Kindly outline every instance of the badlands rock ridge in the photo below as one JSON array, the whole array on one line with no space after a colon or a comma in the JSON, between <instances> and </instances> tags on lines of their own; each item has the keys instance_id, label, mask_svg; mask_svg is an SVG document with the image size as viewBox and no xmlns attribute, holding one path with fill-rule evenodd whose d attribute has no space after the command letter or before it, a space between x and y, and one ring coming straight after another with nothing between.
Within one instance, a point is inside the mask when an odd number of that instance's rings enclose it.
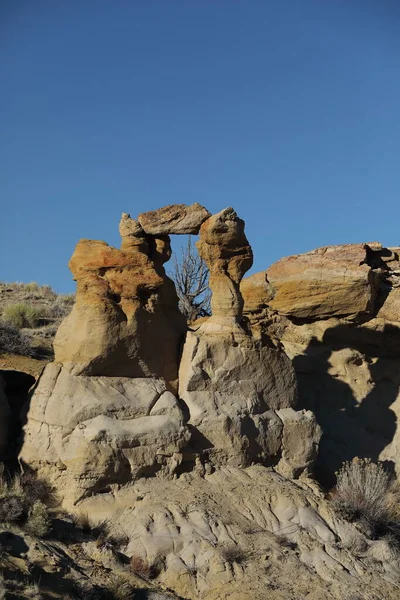
<instances>
[{"instance_id":1,"label":"badlands rock ridge","mask_svg":"<svg viewBox=\"0 0 400 600\"><path fill-rule=\"evenodd\" d=\"M295 477L310 470L316 457L320 429L311 411L295 411L297 395L295 374L290 360L282 349L255 337L243 318L243 300L239 284L254 259L244 231L244 223L230 207L212 216L200 205L174 205L139 215L137 221L123 213L120 225L122 242L120 251L100 241L80 240L69 263L77 285L76 302L71 313L62 323L55 338L55 362L46 367L32 395L20 459L57 484L68 504L92 493L109 490L112 485L126 483L147 475L170 476L195 468L209 471L219 465L245 466L257 462L273 465L284 474ZM179 310L174 284L165 273L164 265L171 255L169 234L199 234L198 251L209 267L212 296L212 316L189 330Z\"/></svg>"},{"instance_id":2,"label":"badlands rock ridge","mask_svg":"<svg viewBox=\"0 0 400 600\"><path fill-rule=\"evenodd\" d=\"M400 411L399 248L388 249L374 243L323 248L301 255L283 259L264 272L242 279L252 264L252 252L244 232L244 224L231 207L211 216L203 206L174 205L139 215L135 220L125 213L120 221L121 250L100 241L80 240L69 264L77 284L76 304L60 327L55 340L55 361L47 366L34 387L26 413L19 461L52 482L65 508L111 524L114 533L126 536L125 556L147 565L161 565L156 582L189 600L335 600L362 598L366 600L398 600L400 562L386 540L368 538L358 527L339 518L311 474L314 469L331 486L333 472L354 455L383 460L394 470L398 469L399 439L395 423ZM198 251L209 267L213 316L187 325L179 311L176 291L163 266L171 256L169 234L199 234ZM85 545L86 555L114 570L122 567L100 551L94 541ZM3 423L9 416L2 410Z\"/></svg>"}]
</instances>

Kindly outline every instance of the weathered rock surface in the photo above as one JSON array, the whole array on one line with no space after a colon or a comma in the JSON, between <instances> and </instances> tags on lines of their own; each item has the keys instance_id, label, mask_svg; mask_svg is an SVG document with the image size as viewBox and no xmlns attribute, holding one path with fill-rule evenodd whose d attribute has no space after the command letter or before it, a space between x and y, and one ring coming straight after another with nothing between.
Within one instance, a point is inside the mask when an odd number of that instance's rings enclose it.
<instances>
[{"instance_id":1,"label":"weathered rock surface","mask_svg":"<svg viewBox=\"0 0 400 600\"><path fill-rule=\"evenodd\" d=\"M202 436L202 448L209 451L211 461L216 464L226 463L238 465L245 465L258 460L266 460L271 463L276 460L281 447L282 423L271 410L292 406L296 403L296 383L293 369L289 359L282 351L263 346L242 330L215 333L208 329L212 322L203 324L196 332L188 332L181 361L179 375L179 394L187 406L190 416L190 423Z\"/></svg>"},{"instance_id":2,"label":"weathered rock surface","mask_svg":"<svg viewBox=\"0 0 400 600\"><path fill-rule=\"evenodd\" d=\"M201 225L210 215L207 209L197 203L189 206L182 204L177 204L166 206L156 210L143 213L138 216L138 220L145 233L153 235L186 234L198 234Z\"/></svg>"},{"instance_id":3,"label":"weathered rock surface","mask_svg":"<svg viewBox=\"0 0 400 600\"><path fill-rule=\"evenodd\" d=\"M384 541L368 541L355 526L337 519L315 484L307 479L300 479L295 484L270 469L257 465L244 469L223 466L210 475L185 474L175 480L163 481L161 494L159 481L152 479L143 479L112 493L97 495L83 501L75 510L86 512L99 520L109 519L114 531L128 536L129 541L124 552L130 557L149 563L165 565L156 580L188 600L298 600L341 600L352 597L367 600L397 600L400 587L397 572L399 560Z\"/></svg>"},{"instance_id":4,"label":"weathered rock surface","mask_svg":"<svg viewBox=\"0 0 400 600\"><path fill-rule=\"evenodd\" d=\"M284 258L271 266L267 272L267 277L273 289L273 297L268 303L272 308L281 314L299 318L325 318L330 316L355 315L362 313L371 313L375 294L373 274L367 263L367 246L363 244L324 247L304 254ZM249 281L245 286L249 287ZM261 276L257 275L254 279Z\"/></svg>"},{"instance_id":5,"label":"weathered rock surface","mask_svg":"<svg viewBox=\"0 0 400 600\"><path fill-rule=\"evenodd\" d=\"M240 219L232 208L227 208L205 221L200 229L200 238L196 245L200 255L206 263L210 271L209 283L212 293L211 305L213 317L232 317L240 320L242 314L243 302L239 289L239 285L243 276L253 263L253 254L244 232L244 221Z\"/></svg>"},{"instance_id":6,"label":"weathered rock surface","mask_svg":"<svg viewBox=\"0 0 400 600\"><path fill-rule=\"evenodd\" d=\"M185 321L178 309L178 301L173 283L166 275L162 265L170 256L169 239L150 239L148 255L137 249L144 246L135 246L135 251L124 242L131 239L123 228L123 244L129 251L117 250L100 241L82 240L78 243L69 265L77 284L76 302L71 313L61 324L54 342L55 360L77 375L94 375L140 377L161 377L172 385L176 385L180 340L186 327ZM163 354L154 351L155 347L163 347Z\"/></svg>"},{"instance_id":7,"label":"weathered rock surface","mask_svg":"<svg viewBox=\"0 0 400 600\"><path fill-rule=\"evenodd\" d=\"M245 314L250 320L254 335L259 339L269 339L283 347L292 360L299 383L299 408L309 409L315 414L322 431L317 463L320 476L328 483L332 484L332 476L344 462L357 456L388 461L400 473L400 436L397 430L397 423L400 417L400 336L399 311L400 267L398 249L388 249L376 244L324 248L280 261L262 273L248 278L242 282L245 304Z\"/></svg>"},{"instance_id":8,"label":"weathered rock surface","mask_svg":"<svg viewBox=\"0 0 400 600\"><path fill-rule=\"evenodd\" d=\"M180 451L189 437L178 401L161 380L148 378L128 378L75 376L55 363L51 363L45 369L39 380L30 403L20 459L56 484L61 490L66 502L72 502L83 495L108 489L110 485L125 483L141 475L161 473L170 476L181 461Z\"/></svg>"}]
</instances>

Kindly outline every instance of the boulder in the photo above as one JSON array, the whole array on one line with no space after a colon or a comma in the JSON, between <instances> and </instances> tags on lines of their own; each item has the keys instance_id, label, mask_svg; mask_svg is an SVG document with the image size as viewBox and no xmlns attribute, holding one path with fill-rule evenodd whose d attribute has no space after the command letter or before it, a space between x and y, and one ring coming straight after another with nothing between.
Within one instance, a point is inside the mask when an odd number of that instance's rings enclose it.
<instances>
[{"instance_id":1,"label":"boulder","mask_svg":"<svg viewBox=\"0 0 400 600\"><path fill-rule=\"evenodd\" d=\"M138 220L145 233L157 236L159 235L180 234L198 234L201 225L210 215L207 209L195 202L193 205L177 204L166 206L156 210L143 213L138 216Z\"/></svg>"},{"instance_id":2,"label":"boulder","mask_svg":"<svg viewBox=\"0 0 400 600\"><path fill-rule=\"evenodd\" d=\"M70 503L93 492L99 492L114 484L127 483L144 473L148 475L159 473L171 476L180 461L180 451L190 438L177 399L166 388L165 382L159 379L147 378L90 377L73 375L66 369L51 362L45 369L32 395L24 429L24 442L20 455L20 460L51 481L56 482L61 495Z\"/></svg>"},{"instance_id":3,"label":"boulder","mask_svg":"<svg viewBox=\"0 0 400 600\"><path fill-rule=\"evenodd\" d=\"M231 317L241 320L243 303L239 288L240 281L247 270L253 265L253 254L244 232L244 221L240 219L232 208L227 208L203 222L200 231L200 238L196 245L200 255L206 263L210 272L209 285L212 292L211 304L213 317Z\"/></svg>"},{"instance_id":4,"label":"boulder","mask_svg":"<svg viewBox=\"0 0 400 600\"><path fill-rule=\"evenodd\" d=\"M283 352L263 346L244 331L216 331L206 322L195 332L188 332L184 347L179 372L179 395L187 406L190 417L189 424L202 435L203 446L214 464L227 463L237 465L245 465L257 460L272 461L280 449L281 423L271 410L294 406L296 401L296 382L291 362Z\"/></svg>"},{"instance_id":5,"label":"boulder","mask_svg":"<svg viewBox=\"0 0 400 600\"><path fill-rule=\"evenodd\" d=\"M272 285L273 297L268 302L269 306L280 314L296 318L309 319L366 314L372 314L376 294L373 274L367 262L367 244L352 244L319 248L310 252L281 259L268 268L266 273L267 281ZM253 276L253 294L262 295L265 284L260 276ZM250 282L246 282L245 287L250 288Z\"/></svg>"}]
</instances>

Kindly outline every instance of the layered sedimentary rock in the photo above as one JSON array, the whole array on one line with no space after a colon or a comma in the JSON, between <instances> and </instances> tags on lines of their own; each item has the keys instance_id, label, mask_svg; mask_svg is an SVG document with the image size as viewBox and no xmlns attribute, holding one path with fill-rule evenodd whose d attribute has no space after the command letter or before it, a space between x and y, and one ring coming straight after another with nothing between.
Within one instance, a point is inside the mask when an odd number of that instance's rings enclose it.
<instances>
[{"instance_id":1,"label":"layered sedimentary rock","mask_svg":"<svg viewBox=\"0 0 400 600\"><path fill-rule=\"evenodd\" d=\"M198 234L201 224L211 216L207 209L197 203L189 206L182 204L178 204L166 206L156 210L143 213L138 216L138 221L145 232L152 235L177 234Z\"/></svg>"},{"instance_id":2,"label":"layered sedimentary rock","mask_svg":"<svg viewBox=\"0 0 400 600\"><path fill-rule=\"evenodd\" d=\"M320 476L328 483L332 483L334 473L346 461L356 456L385 460L399 471L400 438L396 428L400 415L400 311L400 266L398 249L383 248L379 243L324 248L302 255L283 259L262 273L250 277L243 281L242 288L245 301L245 313L257 338L283 344L285 350L292 360L299 383L299 407L311 410L316 416L323 433L319 449L318 462Z\"/></svg>"},{"instance_id":3,"label":"layered sedimentary rock","mask_svg":"<svg viewBox=\"0 0 400 600\"><path fill-rule=\"evenodd\" d=\"M188 207L177 205L142 215L136 220L124 213L120 221L121 251L100 241L80 240L69 264L77 284L76 304L61 326L55 340L55 363L46 368L33 394L25 428L21 460L65 487L64 499L69 501L150 475L171 476L176 470L211 469L225 464L243 466L258 462L277 466L286 476L297 477L312 470L320 430L311 412L295 410L297 395L295 374L290 360L281 348L253 335L242 315L243 301L239 286L254 257L244 232L244 223L230 207L211 217L199 204ZM188 331L182 348L186 323L178 310L178 300L173 282L165 275L164 264L171 256L169 233L196 231L200 228L199 251L209 268L213 315ZM179 399L171 392L177 389L179 364Z\"/></svg>"},{"instance_id":4,"label":"layered sedimentary rock","mask_svg":"<svg viewBox=\"0 0 400 600\"><path fill-rule=\"evenodd\" d=\"M294 406L296 401L296 382L291 362L283 352L269 347L263 347L244 331L214 331L203 324L198 331L188 333L184 347L179 374L179 395L188 407L190 423L201 436L201 444L214 464L246 465L256 461L267 461L270 465L278 460L282 444L282 422L273 410Z\"/></svg>"},{"instance_id":5,"label":"layered sedimentary rock","mask_svg":"<svg viewBox=\"0 0 400 600\"><path fill-rule=\"evenodd\" d=\"M168 235L161 238L145 237L126 214L121 222L122 244L123 250L115 249L100 241L82 240L78 243L69 265L77 284L76 302L71 313L61 324L54 342L55 360L77 375L95 375L137 377L161 377L171 385L176 385L180 341L186 326L184 319L178 309L178 301L173 283L165 274L163 263L171 256ZM153 351L156 346L164 349L163 354Z\"/></svg>"},{"instance_id":6,"label":"layered sedimentary rock","mask_svg":"<svg viewBox=\"0 0 400 600\"><path fill-rule=\"evenodd\" d=\"M45 369L39 380L31 401L20 459L33 468L41 475L56 483L67 502L74 502L90 493L104 491L114 484L121 484L134 480L141 475L153 475L157 473L172 474L181 461L180 451L187 442L189 436L177 399L167 388L162 380L150 378L99 377L77 376L52 362Z\"/></svg>"},{"instance_id":7,"label":"layered sedimentary rock","mask_svg":"<svg viewBox=\"0 0 400 600\"><path fill-rule=\"evenodd\" d=\"M252 263L252 252L244 232L244 223L232 209L228 208L213 216L203 223L200 230L200 239L197 246L210 271L210 285L212 292L212 317L187 334L179 371L179 394L187 406L190 417L189 423L200 436L201 444L214 464L233 464L242 466L259 460L275 465L283 451L284 425L276 410L296 406L296 380L290 360L281 349L265 345L248 331L242 317L243 301L239 286L241 279ZM296 472L296 476L312 465L312 457L307 455L302 465ZM314 420L315 429L313 443L318 441L319 429ZM288 444L287 454L293 455Z\"/></svg>"}]
</instances>

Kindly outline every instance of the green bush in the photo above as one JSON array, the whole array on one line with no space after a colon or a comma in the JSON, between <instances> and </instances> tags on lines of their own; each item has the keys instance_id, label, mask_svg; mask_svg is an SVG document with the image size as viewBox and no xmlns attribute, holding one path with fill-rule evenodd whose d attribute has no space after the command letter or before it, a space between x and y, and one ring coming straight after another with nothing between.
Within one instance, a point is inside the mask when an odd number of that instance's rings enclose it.
<instances>
[{"instance_id":1,"label":"green bush","mask_svg":"<svg viewBox=\"0 0 400 600\"><path fill-rule=\"evenodd\" d=\"M50 532L51 528L51 520L50 520L47 508L40 500L36 500L33 504L29 510L27 519L24 526L25 531L31 535L41 538L46 536Z\"/></svg>"},{"instance_id":2,"label":"green bush","mask_svg":"<svg viewBox=\"0 0 400 600\"><path fill-rule=\"evenodd\" d=\"M19 303L11 304L4 309L3 314L3 319L15 327L20 328L36 328L40 321L47 316L47 307L35 306L21 302Z\"/></svg>"}]
</instances>

